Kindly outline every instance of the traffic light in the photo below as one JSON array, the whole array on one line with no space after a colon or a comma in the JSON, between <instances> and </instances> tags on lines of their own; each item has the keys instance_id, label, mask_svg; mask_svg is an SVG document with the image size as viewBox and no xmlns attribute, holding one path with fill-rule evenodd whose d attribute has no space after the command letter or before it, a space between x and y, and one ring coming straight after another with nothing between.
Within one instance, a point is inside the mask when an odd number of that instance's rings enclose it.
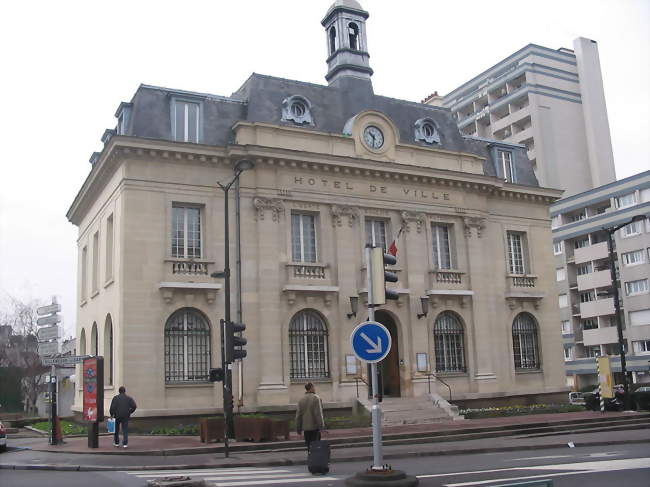
<instances>
[{"instance_id":1,"label":"traffic light","mask_svg":"<svg viewBox=\"0 0 650 487\"><path fill-rule=\"evenodd\" d=\"M225 345L226 353L226 362L231 363L238 359L244 359L247 355L247 351L242 348L247 342L246 338L235 334L240 333L246 329L246 325L242 323L226 322L226 341Z\"/></svg>"},{"instance_id":2,"label":"traffic light","mask_svg":"<svg viewBox=\"0 0 650 487\"><path fill-rule=\"evenodd\" d=\"M397 292L391 289L386 288L386 282L397 282L398 278L396 274L385 269L385 265L395 265L397 261L395 256L384 252L384 249L380 247L370 247L370 266L371 284L373 292L373 303L369 304L380 305L385 304L387 299L393 300L397 300L399 296Z\"/></svg>"},{"instance_id":3,"label":"traffic light","mask_svg":"<svg viewBox=\"0 0 650 487\"><path fill-rule=\"evenodd\" d=\"M210 369L209 374L209 380L212 382L222 382L224 379L224 369L222 368L213 368L215 369Z\"/></svg>"}]
</instances>

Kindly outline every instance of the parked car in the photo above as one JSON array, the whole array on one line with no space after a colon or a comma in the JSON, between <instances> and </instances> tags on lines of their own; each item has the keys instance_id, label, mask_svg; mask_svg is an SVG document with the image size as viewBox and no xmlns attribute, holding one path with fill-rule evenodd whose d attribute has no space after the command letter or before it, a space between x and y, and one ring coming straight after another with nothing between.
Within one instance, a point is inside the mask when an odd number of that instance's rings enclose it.
<instances>
[{"instance_id":1,"label":"parked car","mask_svg":"<svg viewBox=\"0 0 650 487\"><path fill-rule=\"evenodd\" d=\"M638 409L650 410L650 386L641 386L632 394L635 404Z\"/></svg>"},{"instance_id":2,"label":"parked car","mask_svg":"<svg viewBox=\"0 0 650 487\"><path fill-rule=\"evenodd\" d=\"M2 422L0 422L0 452L6 451L7 447L7 436L6 429Z\"/></svg>"},{"instance_id":3,"label":"parked car","mask_svg":"<svg viewBox=\"0 0 650 487\"><path fill-rule=\"evenodd\" d=\"M569 395L569 403L575 405L583 405L585 404L584 393L580 392L570 392Z\"/></svg>"}]
</instances>

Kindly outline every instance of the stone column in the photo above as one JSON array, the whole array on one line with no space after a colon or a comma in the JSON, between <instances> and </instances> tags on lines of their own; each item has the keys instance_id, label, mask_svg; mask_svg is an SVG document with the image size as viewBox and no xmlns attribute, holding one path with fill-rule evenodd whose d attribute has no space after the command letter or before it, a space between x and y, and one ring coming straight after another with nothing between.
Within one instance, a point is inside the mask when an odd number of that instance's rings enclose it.
<instances>
[{"instance_id":1,"label":"stone column","mask_svg":"<svg viewBox=\"0 0 650 487\"><path fill-rule=\"evenodd\" d=\"M476 382L477 392L492 392L497 390L497 378L494 367L494 354L495 346L493 342L500 339L500 335L494 331L497 303L494 296L500 295L494 291L496 277L493 271L493 258L490 254L490 249L497 247L488 245L490 236L486 234L486 219L481 217L464 217L463 221L466 241L468 261L468 275L474 295L471 300L473 320L473 330L467 330L468 341L471 337L474 362L474 378Z\"/></svg>"},{"instance_id":2,"label":"stone column","mask_svg":"<svg viewBox=\"0 0 650 487\"><path fill-rule=\"evenodd\" d=\"M283 360L285 356L283 345L286 340L284 336L281 309L281 291L279 286L284 280L281 273L286 272L283 263L277 258L286 253L285 230L283 223L286 223L283 203L280 199L255 197L252 202L256 211L257 249L256 290L257 301L248 305L257 309L257 345L253 351L258 370L259 383L257 390L257 405L284 405L289 403L288 386L284 380L284 367Z\"/></svg>"}]
</instances>

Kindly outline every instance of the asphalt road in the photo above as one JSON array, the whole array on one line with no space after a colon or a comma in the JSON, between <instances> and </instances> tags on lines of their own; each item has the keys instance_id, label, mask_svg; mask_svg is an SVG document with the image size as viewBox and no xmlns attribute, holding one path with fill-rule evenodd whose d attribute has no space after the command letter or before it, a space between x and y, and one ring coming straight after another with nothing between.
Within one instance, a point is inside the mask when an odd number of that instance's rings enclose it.
<instances>
[{"instance_id":1,"label":"asphalt road","mask_svg":"<svg viewBox=\"0 0 650 487\"><path fill-rule=\"evenodd\" d=\"M419 477L421 486L432 487L488 487L496 484L549 478L555 487L610 487L617 485L628 487L648 487L650 483L650 443L622 445L508 452L447 456L422 457L397 460L392 466ZM305 466L241 468L179 471L71 472L20 470L0 470L0 486L5 487L78 487L91 485L95 487L145 487L147 479L170 474L206 478L208 485L229 487L298 486L343 486L345 478L368 467L367 463L337 463L332 465L332 471L326 476L310 476Z\"/></svg>"}]
</instances>

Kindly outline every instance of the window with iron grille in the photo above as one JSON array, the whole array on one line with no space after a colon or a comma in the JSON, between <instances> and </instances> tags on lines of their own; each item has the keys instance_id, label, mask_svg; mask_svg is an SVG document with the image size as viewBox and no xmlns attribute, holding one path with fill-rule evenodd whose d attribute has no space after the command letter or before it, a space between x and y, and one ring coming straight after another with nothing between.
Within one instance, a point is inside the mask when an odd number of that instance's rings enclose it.
<instances>
[{"instance_id":1,"label":"window with iron grille","mask_svg":"<svg viewBox=\"0 0 650 487\"><path fill-rule=\"evenodd\" d=\"M294 262L304 262L313 263L317 262L317 249L315 223L315 215L295 213L292 216L292 253Z\"/></svg>"},{"instance_id":2,"label":"window with iron grille","mask_svg":"<svg viewBox=\"0 0 650 487\"><path fill-rule=\"evenodd\" d=\"M435 269L453 269L451 252L452 248L450 238L450 225L432 224L432 239L433 261Z\"/></svg>"},{"instance_id":3,"label":"window with iron grille","mask_svg":"<svg viewBox=\"0 0 650 487\"><path fill-rule=\"evenodd\" d=\"M165 383L192 382L203 382L208 380L211 360L210 333L210 327L204 315L196 309L188 308L183 308L172 314L165 324L164 337L165 367Z\"/></svg>"},{"instance_id":4,"label":"window with iron grille","mask_svg":"<svg viewBox=\"0 0 650 487\"><path fill-rule=\"evenodd\" d=\"M172 210L172 234L171 238L172 252L172 257L183 258L197 259L201 258L201 210L199 207L174 204Z\"/></svg>"},{"instance_id":5,"label":"window with iron grille","mask_svg":"<svg viewBox=\"0 0 650 487\"><path fill-rule=\"evenodd\" d=\"M328 336L327 327L320 315L313 311L305 310L296 314L291 321L289 329L290 359L290 373L291 379L308 379L329 378L328 351Z\"/></svg>"},{"instance_id":6,"label":"window with iron grille","mask_svg":"<svg viewBox=\"0 0 650 487\"><path fill-rule=\"evenodd\" d=\"M514 320L512 328L514 361L516 369L539 369L540 365L538 350L537 325L534 318L529 313L520 313Z\"/></svg>"},{"instance_id":7,"label":"window with iron grille","mask_svg":"<svg viewBox=\"0 0 650 487\"><path fill-rule=\"evenodd\" d=\"M446 311L440 314L435 321L433 329L435 350L436 372L466 372L464 352L464 333L463 326L460 320L454 313Z\"/></svg>"},{"instance_id":8,"label":"window with iron grille","mask_svg":"<svg viewBox=\"0 0 650 487\"><path fill-rule=\"evenodd\" d=\"M526 237L525 233L519 232L508 231L507 234L508 258L508 266L510 274L521 275L526 274Z\"/></svg>"},{"instance_id":9,"label":"window with iron grille","mask_svg":"<svg viewBox=\"0 0 650 487\"><path fill-rule=\"evenodd\" d=\"M386 253L388 250L386 239L386 221L378 219L372 219L366 218L365 221L366 239L366 243L374 246L383 248Z\"/></svg>"}]
</instances>

